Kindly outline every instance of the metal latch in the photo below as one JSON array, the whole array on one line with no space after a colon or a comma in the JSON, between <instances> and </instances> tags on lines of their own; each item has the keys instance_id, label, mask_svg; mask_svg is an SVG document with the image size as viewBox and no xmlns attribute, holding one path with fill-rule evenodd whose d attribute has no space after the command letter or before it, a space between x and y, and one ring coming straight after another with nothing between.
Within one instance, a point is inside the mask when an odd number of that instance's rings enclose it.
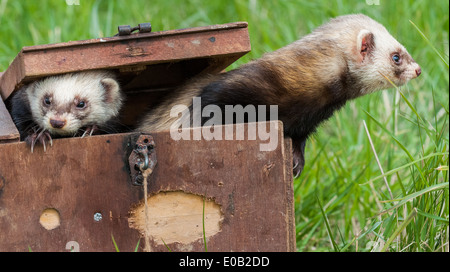
<instances>
[{"instance_id":1,"label":"metal latch","mask_svg":"<svg viewBox=\"0 0 450 272\"><path fill-rule=\"evenodd\" d=\"M142 172L145 171L150 174L152 173L155 167L157 162L155 148L155 143L153 137L150 135L140 135L137 140L135 147L128 158L131 178L133 185L143 186L144 182L144 177Z\"/></svg>"},{"instance_id":2,"label":"metal latch","mask_svg":"<svg viewBox=\"0 0 450 272\"><path fill-rule=\"evenodd\" d=\"M114 36L124 36L129 35L133 32L137 30L140 32L138 33L148 33L152 31L151 23L140 23L142 24L138 24L138 26L134 27L129 26L131 25L122 25L118 26L118 33Z\"/></svg>"}]
</instances>

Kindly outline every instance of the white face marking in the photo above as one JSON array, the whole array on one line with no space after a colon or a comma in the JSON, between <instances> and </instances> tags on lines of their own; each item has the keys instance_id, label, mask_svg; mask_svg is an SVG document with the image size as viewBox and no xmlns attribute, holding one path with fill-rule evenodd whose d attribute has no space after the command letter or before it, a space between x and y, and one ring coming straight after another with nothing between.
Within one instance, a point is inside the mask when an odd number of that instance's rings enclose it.
<instances>
[{"instance_id":1,"label":"white face marking","mask_svg":"<svg viewBox=\"0 0 450 272\"><path fill-rule=\"evenodd\" d=\"M420 66L414 60L403 46L388 32L384 26L366 16L360 15L352 15L348 16L343 16L342 21L346 22L346 26L355 38L352 42L354 42L353 50L348 53L350 56L349 70L360 82L361 88L360 95L366 94L380 90L403 85L412 79L417 77L421 72ZM361 37L366 35L371 35L369 40L372 47L369 49L364 57L360 57Z\"/></svg>"},{"instance_id":2,"label":"white face marking","mask_svg":"<svg viewBox=\"0 0 450 272\"><path fill-rule=\"evenodd\" d=\"M114 85L111 90L107 90L100 81L112 75L107 73L95 72L86 72L50 77L35 83L33 85L28 93L33 118L39 126L47 130L52 134L63 135L74 135L80 128L92 125L101 125L117 115L122 103L122 101L118 84ZM105 99L108 96L114 98L111 100Z\"/></svg>"},{"instance_id":3,"label":"white face marking","mask_svg":"<svg viewBox=\"0 0 450 272\"><path fill-rule=\"evenodd\" d=\"M375 40L376 46L373 58L373 63L376 68L375 68L385 81L385 88L391 88L392 86L391 82L397 86L403 85L420 74L420 66L414 61L405 48L388 33L386 31L375 34Z\"/></svg>"}]
</instances>

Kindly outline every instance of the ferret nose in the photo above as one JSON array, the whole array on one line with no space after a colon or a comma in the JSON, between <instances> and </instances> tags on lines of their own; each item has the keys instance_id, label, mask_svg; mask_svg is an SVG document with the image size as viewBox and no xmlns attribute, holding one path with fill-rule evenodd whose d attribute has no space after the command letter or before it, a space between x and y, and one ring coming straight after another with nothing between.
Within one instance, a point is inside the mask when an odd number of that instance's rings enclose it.
<instances>
[{"instance_id":1,"label":"ferret nose","mask_svg":"<svg viewBox=\"0 0 450 272\"><path fill-rule=\"evenodd\" d=\"M57 128L59 129L64 127L66 123L66 120L54 119L50 119L50 123L53 128Z\"/></svg>"},{"instance_id":2,"label":"ferret nose","mask_svg":"<svg viewBox=\"0 0 450 272\"><path fill-rule=\"evenodd\" d=\"M421 68L419 67L415 70L417 77L420 76L421 72Z\"/></svg>"}]
</instances>

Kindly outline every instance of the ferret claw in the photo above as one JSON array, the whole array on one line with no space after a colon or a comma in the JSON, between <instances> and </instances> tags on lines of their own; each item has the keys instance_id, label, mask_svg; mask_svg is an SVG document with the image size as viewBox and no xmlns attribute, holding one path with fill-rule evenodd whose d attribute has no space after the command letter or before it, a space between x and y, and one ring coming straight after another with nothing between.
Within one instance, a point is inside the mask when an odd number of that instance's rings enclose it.
<instances>
[{"instance_id":1,"label":"ferret claw","mask_svg":"<svg viewBox=\"0 0 450 272\"><path fill-rule=\"evenodd\" d=\"M305 141L301 141L303 142L294 142L293 145L293 173L294 179L298 177L301 173L304 167L305 162L304 155L305 145Z\"/></svg>"},{"instance_id":2,"label":"ferret claw","mask_svg":"<svg viewBox=\"0 0 450 272\"><path fill-rule=\"evenodd\" d=\"M31 153L35 152L34 151L35 140L34 139L31 143Z\"/></svg>"},{"instance_id":3,"label":"ferret claw","mask_svg":"<svg viewBox=\"0 0 450 272\"><path fill-rule=\"evenodd\" d=\"M46 136L48 137L50 144L50 146L53 146L52 138L50 134L51 133L46 132Z\"/></svg>"},{"instance_id":4,"label":"ferret claw","mask_svg":"<svg viewBox=\"0 0 450 272\"><path fill-rule=\"evenodd\" d=\"M43 145L44 152L46 152L46 147L47 149L46 142L49 142L51 147L53 145L52 140L51 134L48 131L44 130L39 130L33 129L33 133L30 134L25 140L31 147L31 153L35 152L34 151L34 148L37 142L38 142Z\"/></svg>"},{"instance_id":5,"label":"ferret claw","mask_svg":"<svg viewBox=\"0 0 450 272\"><path fill-rule=\"evenodd\" d=\"M294 179L298 177L301 173L303 169L304 165L304 161L303 154L301 154L294 152L293 155L293 173Z\"/></svg>"},{"instance_id":6,"label":"ferret claw","mask_svg":"<svg viewBox=\"0 0 450 272\"><path fill-rule=\"evenodd\" d=\"M46 146L45 141L41 140L41 144L43 145L44 152L46 152Z\"/></svg>"},{"instance_id":7,"label":"ferret claw","mask_svg":"<svg viewBox=\"0 0 450 272\"><path fill-rule=\"evenodd\" d=\"M293 169L296 169L299 164L299 161L295 159L294 158L294 162Z\"/></svg>"},{"instance_id":8,"label":"ferret claw","mask_svg":"<svg viewBox=\"0 0 450 272\"><path fill-rule=\"evenodd\" d=\"M31 148L31 153L35 152L34 151L34 147L36 143L37 136L36 133L38 132L34 131L33 133L26 137L25 141L29 144L30 144Z\"/></svg>"},{"instance_id":9,"label":"ferret claw","mask_svg":"<svg viewBox=\"0 0 450 272\"><path fill-rule=\"evenodd\" d=\"M301 173L302 171L302 167L300 167L300 160L298 158L294 158L293 174L294 178L294 179L298 177Z\"/></svg>"},{"instance_id":10,"label":"ferret claw","mask_svg":"<svg viewBox=\"0 0 450 272\"><path fill-rule=\"evenodd\" d=\"M93 135L94 131L98 129L99 128L95 125L91 125L93 126L88 126L82 135L81 138L83 138L88 135L91 136Z\"/></svg>"}]
</instances>

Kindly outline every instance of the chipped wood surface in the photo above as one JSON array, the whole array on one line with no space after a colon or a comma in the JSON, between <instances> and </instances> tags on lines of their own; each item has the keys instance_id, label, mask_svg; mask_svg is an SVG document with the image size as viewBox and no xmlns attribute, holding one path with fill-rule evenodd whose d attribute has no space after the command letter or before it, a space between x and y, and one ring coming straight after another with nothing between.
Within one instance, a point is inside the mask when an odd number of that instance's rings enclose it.
<instances>
[{"instance_id":1,"label":"chipped wood surface","mask_svg":"<svg viewBox=\"0 0 450 272\"><path fill-rule=\"evenodd\" d=\"M20 136L18 131L3 101L0 98L0 144L6 142L18 142Z\"/></svg>"},{"instance_id":2,"label":"chipped wood surface","mask_svg":"<svg viewBox=\"0 0 450 272\"><path fill-rule=\"evenodd\" d=\"M145 203L143 202L130 210L129 224L131 228L137 229L143 236L147 235L158 245L170 244L175 243L186 245L203 238L203 218L205 225L205 237L208 239L220 232L223 218L220 205L216 204L213 199L206 199L202 196L178 191L171 191L167 192L161 192L148 197L148 217L145 216ZM204 216L203 217L203 204L204 206Z\"/></svg>"},{"instance_id":3,"label":"chipped wood surface","mask_svg":"<svg viewBox=\"0 0 450 272\"><path fill-rule=\"evenodd\" d=\"M139 230L130 227L129 216L143 202L143 187L133 186L128 175L127 160L137 134L117 134L80 138L56 139L46 153L38 147L32 155L28 147L23 143L0 144L0 247L0 251L25 251L29 248L34 251L66 251L66 245L76 242L81 251L114 251L111 233L121 251L133 251L141 237ZM277 148L269 152L259 152L261 140L209 141L173 141L169 132L151 133L156 143L157 165L149 181L148 191L150 198L170 191L190 195L204 197L220 208L221 218L211 217L214 226L219 221L219 231L207 237L207 251L295 251L295 237L291 151L290 140L283 138L282 129L275 131L278 138ZM204 251L203 239L185 240L158 232L158 237L151 240L153 251L167 251L166 247L159 242L167 237L169 248L173 251ZM40 218L47 209L57 210L58 227L48 230L41 225ZM172 213L171 219L183 224L182 216ZM171 201L173 205L183 205L182 201ZM94 218L100 214L102 219L98 222ZM141 238L140 251L145 246ZM200 211L194 211L191 215L198 215ZM161 218L166 212L155 216ZM198 219L189 222L199 223Z\"/></svg>"}]
</instances>

